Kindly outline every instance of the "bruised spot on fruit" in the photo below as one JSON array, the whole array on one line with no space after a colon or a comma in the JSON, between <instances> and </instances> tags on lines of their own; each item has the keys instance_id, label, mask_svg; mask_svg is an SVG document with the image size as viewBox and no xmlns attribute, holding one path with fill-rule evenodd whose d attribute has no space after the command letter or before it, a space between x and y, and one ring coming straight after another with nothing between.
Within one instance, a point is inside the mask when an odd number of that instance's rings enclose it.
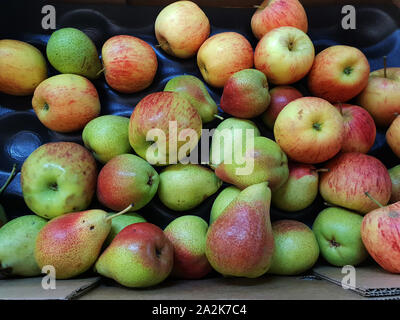
<instances>
[{"instance_id":1,"label":"bruised spot on fruit","mask_svg":"<svg viewBox=\"0 0 400 320\"><path fill-rule=\"evenodd\" d=\"M340 246L340 244L338 243L333 239L329 241L330 245L330 247L335 247L336 248Z\"/></svg>"},{"instance_id":2,"label":"bruised spot on fruit","mask_svg":"<svg viewBox=\"0 0 400 320\"><path fill-rule=\"evenodd\" d=\"M91 227L90 225L90 230L94 230L95 228L96 227L92 225Z\"/></svg>"},{"instance_id":3,"label":"bruised spot on fruit","mask_svg":"<svg viewBox=\"0 0 400 320\"><path fill-rule=\"evenodd\" d=\"M353 69L353 68L349 66L350 67L346 67L343 71L344 74L349 75L352 73Z\"/></svg>"}]
</instances>

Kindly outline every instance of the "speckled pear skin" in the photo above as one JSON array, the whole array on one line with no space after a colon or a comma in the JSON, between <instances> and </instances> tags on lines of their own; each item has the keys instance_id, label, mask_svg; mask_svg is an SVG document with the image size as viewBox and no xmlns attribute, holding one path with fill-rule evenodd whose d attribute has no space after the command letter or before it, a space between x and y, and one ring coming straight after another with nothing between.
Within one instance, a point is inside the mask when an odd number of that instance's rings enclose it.
<instances>
[{"instance_id":1,"label":"speckled pear skin","mask_svg":"<svg viewBox=\"0 0 400 320\"><path fill-rule=\"evenodd\" d=\"M205 255L206 237L208 226L207 222L198 216L186 215L177 218L170 223L165 229L164 232L167 237L172 243L174 247L174 264L172 272L173 277L184 279L200 279L207 275L212 269L212 268Z\"/></svg>"},{"instance_id":2,"label":"speckled pear skin","mask_svg":"<svg viewBox=\"0 0 400 320\"><path fill-rule=\"evenodd\" d=\"M68 279L76 276L88 270L94 264L100 253L102 246L110 231L111 227L111 220L106 220L107 216L106 212L102 210L88 210L86 211L71 213L58 217L50 221L39 233L36 241L35 256L37 262L40 268L46 265L52 265L56 269L56 279Z\"/></svg>"},{"instance_id":3,"label":"speckled pear skin","mask_svg":"<svg viewBox=\"0 0 400 320\"><path fill-rule=\"evenodd\" d=\"M111 244L101 255L95 265L95 271L104 276L113 279L120 284L124 286L134 288L154 286L167 278L172 271L173 263L173 246L161 229L153 224L144 222L130 225L126 227L116 236Z\"/></svg>"},{"instance_id":4,"label":"speckled pear skin","mask_svg":"<svg viewBox=\"0 0 400 320\"><path fill-rule=\"evenodd\" d=\"M258 277L267 272L271 264L272 258L274 251L274 241L270 219L270 208L271 192L266 182L253 185L243 190L226 208L218 218L210 226L207 233L206 248L206 255L213 268L224 276L230 276L254 278Z\"/></svg>"}]
</instances>

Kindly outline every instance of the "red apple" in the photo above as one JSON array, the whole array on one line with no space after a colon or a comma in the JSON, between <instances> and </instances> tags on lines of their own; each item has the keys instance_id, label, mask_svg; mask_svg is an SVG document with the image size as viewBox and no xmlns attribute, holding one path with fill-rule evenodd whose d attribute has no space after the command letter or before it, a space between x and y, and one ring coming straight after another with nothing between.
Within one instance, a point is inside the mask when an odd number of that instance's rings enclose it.
<instances>
[{"instance_id":1,"label":"red apple","mask_svg":"<svg viewBox=\"0 0 400 320\"><path fill-rule=\"evenodd\" d=\"M386 140L392 151L393 151L396 156L400 158L400 117L396 117L388 129L386 133Z\"/></svg>"},{"instance_id":2,"label":"red apple","mask_svg":"<svg viewBox=\"0 0 400 320\"><path fill-rule=\"evenodd\" d=\"M307 33L308 27L308 22L306 13L301 3L297 0L264 0L253 15L251 21L251 26L254 36L258 39L260 39L271 30L283 26L289 26L297 28Z\"/></svg>"},{"instance_id":3,"label":"red apple","mask_svg":"<svg viewBox=\"0 0 400 320\"><path fill-rule=\"evenodd\" d=\"M344 152L355 152L366 153L370 150L374 143L376 135L376 127L373 119L367 111L359 106L347 104L338 104L334 105L339 109L343 117L345 130L344 135L343 143L341 151Z\"/></svg>"},{"instance_id":4,"label":"red apple","mask_svg":"<svg viewBox=\"0 0 400 320\"><path fill-rule=\"evenodd\" d=\"M322 51L316 56L308 77L308 87L313 95L327 100L333 103L342 102L346 102L357 95L367 86L370 67L367 59L363 53L357 48L343 45L336 45L328 48Z\"/></svg>"},{"instance_id":5,"label":"red apple","mask_svg":"<svg viewBox=\"0 0 400 320\"><path fill-rule=\"evenodd\" d=\"M365 193L367 192L378 201L386 206L391 196L392 184L388 171L381 161L371 156L360 153L352 152L350 153L344 153L340 154L325 165L329 172L321 172L319 189L322 196L329 203L336 205L365 214L378 207Z\"/></svg>"},{"instance_id":6,"label":"red apple","mask_svg":"<svg viewBox=\"0 0 400 320\"><path fill-rule=\"evenodd\" d=\"M269 129L273 130L276 118L283 108L290 102L299 98L303 97L302 93L293 87L289 86L278 86L270 90L270 95L271 99L270 104L266 112L262 114L262 119Z\"/></svg>"}]
</instances>

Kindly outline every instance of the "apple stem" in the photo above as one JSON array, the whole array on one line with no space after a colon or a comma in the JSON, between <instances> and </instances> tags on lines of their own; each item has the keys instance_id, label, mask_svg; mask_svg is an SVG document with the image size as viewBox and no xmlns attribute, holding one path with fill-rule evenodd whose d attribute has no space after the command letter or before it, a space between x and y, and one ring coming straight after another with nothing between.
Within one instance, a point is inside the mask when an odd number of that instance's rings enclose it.
<instances>
[{"instance_id":1,"label":"apple stem","mask_svg":"<svg viewBox=\"0 0 400 320\"><path fill-rule=\"evenodd\" d=\"M214 114L214 117L222 121L225 119L221 116L216 114Z\"/></svg>"},{"instance_id":2,"label":"apple stem","mask_svg":"<svg viewBox=\"0 0 400 320\"><path fill-rule=\"evenodd\" d=\"M253 7L257 9L261 9L261 10L265 8L265 6L257 5L253 5Z\"/></svg>"},{"instance_id":3,"label":"apple stem","mask_svg":"<svg viewBox=\"0 0 400 320\"><path fill-rule=\"evenodd\" d=\"M387 56L385 56L383 57L384 71L384 78L387 78Z\"/></svg>"},{"instance_id":4,"label":"apple stem","mask_svg":"<svg viewBox=\"0 0 400 320\"><path fill-rule=\"evenodd\" d=\"M315 172L319 173L320 172L328 172L331 170L328 168L318 168L320 169L316 169Z\"/></svg>"},{"instance_id":5,"label":"apple stem","mask_svg":"<svg viewBox=\"0 0 400 320\"><path fill-rule=\"evenodd\" d=\"M324 205L330 207L338 207L333 204L325 201L326 202L323 202Z\"/></svg>"},{"instance_id":6,"label":"apple stem","mask_svg":"<svg viewBox=\"0 0 400 320\"><path fill-rule=\"evenodd\" d=\"M13 164L13 167L11 172L7 180L3 185L0 190L0 195L1 195L3 191L4 191L11 181L14 176L16 172L16 164Z\"/></svg>"},{"instance_id":7,"label":"apple stem","mask_svg":"<svg viewBox=\"0 0 400 320\"><path fill-rule=\"evenodd\" d=\"M134 205L133 203L128 206L128 207L121 211L106 218L106 222L107 221L111 220L116 217L124 214L130 210L133 206Z\"/></svg>"},{"instance_id":8,"label":"apple stem","mask_svg":"<svg viewBox=\"0 0 400 320\"><path fill-rule=\"evenodd\" d=\"M96 75L97 76L105 71L105 67L104 67L100 70L99 71Z\"/></svg>"},{"instance_id":9,"label":"apple stem","mask_svg":"<svg viewBox=\"0 0 400 320\"><path fill-rule=\"evenodd\" d=\"M365 192L365 195L376 204L381 208L385 207L378 201L372 197L369 193L370 192Z\"/></svg>"}]
</instances>

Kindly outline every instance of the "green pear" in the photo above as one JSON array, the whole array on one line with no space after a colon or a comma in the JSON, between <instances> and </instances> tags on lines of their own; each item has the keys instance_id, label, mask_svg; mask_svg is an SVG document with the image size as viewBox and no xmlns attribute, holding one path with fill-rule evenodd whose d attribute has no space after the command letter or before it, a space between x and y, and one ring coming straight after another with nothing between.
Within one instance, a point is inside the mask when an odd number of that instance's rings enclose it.
<instances>
[{"instance_id":1,"label":"green pear","mask_svg":"<svg viewBox=\"0 0 400 320\"><path fill-rule=\"evenodd\" d=\"M305 209L306 208L313 203L318 193L318 174L315 167L311 165L290 162L288 166L289 168L289 177L286 182L272 193L272 203L275 207L286 211L293 212Z\"/></svg>"},{"instance_id":2,"label":"green pear","mask_svg":"<svg viewBox=\"0 0 400 320\"><path fill-rule=\"evenodd\" d=\"M41 270L36 262L34 254L35 244L36 239L39 232L46 224L48 221L35 215L25 215L12 220L3 226L0 230L0 274L8 276L8 275L27 276L36 276L41 274Z\"/></svg>"},{"instance_id":3,"label":"green pear","mask_svg":"<svg viewBox=\"0 0 400 320\"><path fill-rule=\"evenodd\" d=\"M215 200L212 206L210 216L210 225L219 217L224 210L240 192L240 189L239 189L234 186L230 186L221 191L220 193Z\"/></svg>"},{"instance_id":4,"label":"green pear","mask_svg":"<svg viewBox=\"0 0 400 320\"><path fill-rule=\"evenodd\" d=\"M222 162L223 162L225 154L229 157L235 151L242 153L246 150L246 139L247 129L255 137L261 136L260 132L255 123L249 120L233 118L228 118L220 123L215 130L214 134L213 134L210 152L210 167L214 169Z\"/></svg>"},{"instance_id":5,"label":"green pear","mask_svg":"<svg viewBox=\"0 0 400 320\"><path fill-rule=\"evenodd\" d=\"M48 41L46 49L46 53L49 61L54 68L61 73L76 74L92 79L98 78L101 72L102 67L96 47L92 40L83 32L75 28L62 28L52 33Z\"/></svg>"},{"instance_id":6,"label":"green pear","mask_svg":"<svg viewBox=\"0 0 400 320\"><path fill-rule=\"evenodd\" d=\"M129 142L129 135L128 131L129 127L129 119L125 117L113 115L104 115L96 118L90 121L85 127L82 133L82 138L86 148L92 151L94 157L103 164L107 162L112 158L119 155L133 152Z\"/></svg>"},{"instance_id":7,"label":"green pear","mask_svg":"<svg viewBox=\"0 0 400 320\"><path fill-rule=\"evenodd\" d=\"M142 222L146 222L146 221L140 214L136 213L126 213L126 214L118 216L112 219L111 229L109 234L104 244L108 246L119 232L127 226L136 223ZM110 213L109 216L111 215L111 216L115 213Z\"/></svg>"},{"instance_id":8,"label":"green pear","mask_svg":"<svg viewBox=\"0 0 400 320\"><path fill-rule=\"evenodd\" d=\"M319 246L314 234L308 226L298 221L292 220L282 220L272 223L272 229L274 237L275 248L271 266L267 273L282 275L295 275L303 273L312 267L318 259L319 255Z\"/></svg>"},{"instance_id":9,"label":"green pear","mask_svg":"<svg viewBox=\"0 0 400 320\"><path fill-rule=\"evenodd\" d=\"M215 119L215 116L218 112L218 108L215 102L210 95L206 87L202 81L196 77L191 75L182 75L173 78L167 82L164 91L172 91L177 92L189 101L194 108L196 108L199 113L203 123L210 122Z\"/></svg>"},{"instance_id":10,"label":"green pear","mask_svg":"<svg viewBox=\"0 0 400 320\"><path fill-rule=\"evenodd\" d=\"M312 228L318 242L322 256L332 265L341 267L347 265L357 265L364 261L368 255L361 238L361 228L363 217L358 214L341 208L331 207L320 212L315 220Z\"/></svg>"},{"instance_id":11,"label":"green pear","mask_svg":"<svg viewBox=\"0 0 400 320\"><path fill-rule=\"evenodd\" d=\"M203 166L194 164L174 164L165 168L159 175L160 180L159 184L158 193L161 202L169 208L176 211L184 211L193 209L218 190L222 184L221 180L217 178L213 171Z\"/></svg>"},{"instance_id":12,"label":"green pear","mask_svg":"<svg viewBox=\"0 0 400 320\"><path fill-rule=\"evenodd\" d=\"M218 272L225 276L230 276L254 278L258 277L267 272L271 264L274 247L274 241L270 219L270 208L271 192L266 182L253 185L240 192L238 196L227 206L218 218L210 226L207 233L206 248L206 255L212 267Z\"/></svg>"},{"instance_id":13,"label":"green pear","mask_svg":"<svg viewBox=\"0 0 400 320\"><path fill-rule=\"evenodd\" d=\"M394 203L400 201L400 165L398 165L388 170L391 179L392 185L392 190L391 197L389 203Z\"/></svg>"},{"instance_id":14,"label":"green pear","mask_svg":"<svg viewBox=\"0 0 400 320\"><path fill-rule=\"evenodd\" d=\"M0 189L0 197L1 195L10 183L15 175L16 171L16 164L14 164L11 172L8 177L6 181ZM4 209L2 205L0 203L0 228L8 222L7 216Z\"/></svg>"}]
</instances>

